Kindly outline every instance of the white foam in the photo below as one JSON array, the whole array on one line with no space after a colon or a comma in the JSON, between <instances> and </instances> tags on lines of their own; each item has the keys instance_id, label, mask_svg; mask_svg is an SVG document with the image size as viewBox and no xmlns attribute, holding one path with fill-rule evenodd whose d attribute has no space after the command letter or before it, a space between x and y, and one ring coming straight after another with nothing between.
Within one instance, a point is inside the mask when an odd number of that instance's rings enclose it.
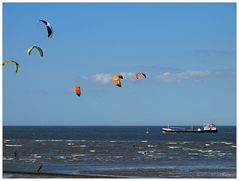
<instances>
[{"instance_id":1,"label":"white foam","mask_svg":"<svg viewBox=\"0 0 239 181\"><path fill-rule=\"evenodd\" d=\"M200 150L202 149L196 151L198 151L204 153L208 152L208 150Z\"/></svg>"},{"instance_id":2,"label":"white foam","mask_svg":"<svg viewBox=\"0 0 239 181\"><path fill-rule=\"evenodd\" d=\"M32 154L30 155L34 158L41 158L41 156L37 154Z\"/></svg>"},{"instance_id":3,"label":"white foam","mask_svg":"<svg viewBox=\"0 0 239 181\"><path fill-rule=\"evenodd\" d=\"M71 156L73 157L84 156L86 155L84 154L72 154Z\"/></svg>"},{"instance_id":4,"label":"white foam","mask_svg":"<svg viewBox=\"0 0 239 181\"><path fill-rule=\"evenodd\" d=\"M168 144L178 144L175 142L168 142Z\"/></svg>"},{"instance_id":5,"label":"white foam","mask_svg":"<svg viewBox=\"0 0 239 181\"><path fill-rule=\"evenodd\" d=\"M55 142L59 142L64 141L66 140L62 140L53 139L49 140L46 141L48 141Z\"/></svg>"},{"instance_id":6,"label":"white foam","mask_svg":"<svg viewBox=\"0 0 239 181\"><path fill-rule=\"evenodd\" d=\"M194 156L198 156L200 154L198 153L188 153L188 155Z\"/></svg>"},{"instance_id":7,"label":"white foam","mask_svg":"<svg viewBox=\"0 0 239 181\"><path fill-rule=\"evenodd\" d=\"M168 146L168 148L172 149L176 149L180 147L176 146Z\"/></svg>"},{"instance_id":8,"label":"white foam","mask_svg":"<svg viewBox=\"0 0 239 181\"><path fill-rule=\"evenodd\" d=\"M118 142L116 141L108 141L112 143Z\"/></svg>"},{"instance_id":9,"label":"white foam","mask_svg":"<svg viewBox=\"0 0 239 181\"><path fill-rule=\"evenodd\" d=\"M67 156L56 156L56 158L63 159L67 158L65 157Z\"/></svg>"},{"instance_id":10,"label":"white foam","mask_svg":"<svg viewBox=\"0 0 239 181\"><path fill-rule=\"evenodd\" d=\"M80 147L86 147L86 145L80 145Z\"/></svg>"},{"instance_id":11,"label":"white foam","mask_svg":"<svg viewBox=\"0 0 239 181\"><path fill-rule=\"evenodd\" d=\"M144 151L137 151L137 153L144 154L146 152Z\"/></svg>"},{"instance_id":12,"label":"white foam","mask_svg":"<svg viewBox=\"0 0 239 181\"><path fill-rule=\"evenodd\" d=\"M187 148L181 148L184 150L188 150L193 151L198 149L193 148L189 148L185 147Z\"/></svg>"},{"instance_id":13,"label":"white foam","mask_svg":"<svg viewBox=\"0 0 239 181\"><path fill-rule=\"evenodd\" d=\"M184 141L179 144L182 144L193 143L190 141Z\"/></svg>"},{"instance_id":14,"label":"white foam","mask_svg":"<svg viewBox=\"0 0 239 181\"><path fill-rule=\"evenodd\" d=\"M10 157L10 158L3 157L3 160L12 160L14 159Z\"/></svg>"},{"instance_id":15,"label":"white foam","mask_svg":"<svg viewBox=\"0 0 239 181\"><path fill-rule=\"evenodd\" d=\"M147 145L147 147L157 147L157 145Z\"/></svg>"},{"instance_id":16,"label":"white foam","mask_svg":"<svg viewBox=\"0 0 239 181\"><path fill-rule=\"evenodd\" d=\"M86 155L84 154L79 154L78 156L84 157Z\"/></svg>"},{"instance_id":17,"label":"white foam","mask_svg":"<svg viewBox=\"0 0 239 181\"><path fill-rule=\"evenodd\" d=\"M225 144L227 145L230 145L234 143L231 142L220 142Z\"/></svg>"},{"instance_id":18,"label":"white foam","mask_svg":"<svg viewBox=\"0 0 239 181\"><path fill-rule=\"evenodd\" d=\"M147 140L143 140L140 142L149 142Z\"/></svg>"},{"instance_id":19,"label":"white foam","mask_svg":"<svg viewBox=\"0 0 239 181\"><path fill-rule=\"evenodd\" d=\"M13 145L5 144L6 147L22 147L22 145Z\"/></svg>"},{"instance_id":20,"label":"white foam","mask_svg":"<svg viewBox=\"0 0 239 181\"><path fill-rule=\"evenodd\" d=\"M35 162L37 160L35 159L24 158L20 158L19 160L27 162Z\"/></svg>"},{"instance_id":21,"label":"white foam","mask_svg":"<svg viewBox=\"0 0 239 181\"><path fill-rule=\"evenodd\" d=\"M9 139L4 139L4 143L6 143L12 141L14 141Z\"/></svg>"},{"instance_id":22,"label":"white foam","mask_svg":"<svg viewBox=\"0 0 239 181\"><path fill-rule=\"evenodd\" d=\"M94 150L89 150L89 152L93 153L94 152L96 151Z\"/></svg>"},{"instance_id":23,"label":"white foam","mask_svg":"<svg viewBox=\"0 0 239 181\"><path fill-rule=\"evenodd\" d=\"M47 140L34 140L37 142L42 142Z\"/></svg>"},{"instance_id":24,"label":"white foam","mask_svg":"<svg viewBox=\"0 0 239 181\"><path fill-rule=\"evenodd\" d=\"M219 156L225 156L227 154L225 153L218 153Z\"/></svg>"}]
</instances>

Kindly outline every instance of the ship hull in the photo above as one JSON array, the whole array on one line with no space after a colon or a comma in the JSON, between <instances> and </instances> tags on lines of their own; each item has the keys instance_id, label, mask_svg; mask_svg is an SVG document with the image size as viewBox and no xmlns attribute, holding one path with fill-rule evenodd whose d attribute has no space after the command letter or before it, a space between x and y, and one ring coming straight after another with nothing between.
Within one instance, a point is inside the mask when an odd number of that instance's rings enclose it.
<instances>
[{"instance_id":1,"label":"ship hull","mask_svg":"<svg viewBox=\"0 0 239 181\"><path fill-rule=\"evenodd\" d=\"M217 130L199 130L201 131L197 130L167 130L169 129L165 130L163 128L162 132L165 133L216 133L219 131Z\"/></svg>"}]
</instances>

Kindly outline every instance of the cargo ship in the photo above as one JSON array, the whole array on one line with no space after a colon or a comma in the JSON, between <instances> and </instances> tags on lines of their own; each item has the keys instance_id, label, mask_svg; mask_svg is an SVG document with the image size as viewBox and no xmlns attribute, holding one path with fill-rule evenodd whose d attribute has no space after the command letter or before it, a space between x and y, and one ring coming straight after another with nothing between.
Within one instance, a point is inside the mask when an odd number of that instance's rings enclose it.
<instances>
[{"instance_id":1,"label":"cargo ship","mask_svg":"<svg viewBox=\"0 0 239 181\"><path fill-rule=\"evenodd\" d=\"M204 124L202 128L195 128L193 127L189 128L181 127L172 127L168 126L167 128L162 128L162 132L165 133L217 133L218 131L216 127L213 123L209 124L211 123L207 123L205 124Z\"/></svg>"}]
</instances>

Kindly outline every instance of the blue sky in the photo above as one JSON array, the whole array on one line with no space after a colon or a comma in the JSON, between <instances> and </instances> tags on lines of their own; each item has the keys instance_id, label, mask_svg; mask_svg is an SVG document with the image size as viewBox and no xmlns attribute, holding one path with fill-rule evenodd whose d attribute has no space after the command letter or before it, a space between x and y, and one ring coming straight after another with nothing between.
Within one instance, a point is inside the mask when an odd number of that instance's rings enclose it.
<instances>
[{"instance_id":1,"label":"blue sky","mask_svg":"<svg viewBox=\"0 0 239 181\"><path fill-rule=\"evenodd\" d=\"M3 3L3 60L12 59L19 62L21 69L19 73L15 73L15 66L10 64L3 67L3 125L165 125L169 123L173 125L200 125L207 121L213 122L217 125L236 125L236 3L136 3L34 3ZM48 39L46 29L39 19L44 19L50 22L54 31L54 36ZM111 79L112 75L120 73L124 75L121 88L114 86ZM31 56L27 56L27 48L34 45L40 46L44 52L44 57L40 57L37 51L33 51ZM82 87L82 94L79 98L73 92L73 88L76 83ZM144 72L148 78L135 81L135 73L140 71Z\"/></svg>"}]
</instances>

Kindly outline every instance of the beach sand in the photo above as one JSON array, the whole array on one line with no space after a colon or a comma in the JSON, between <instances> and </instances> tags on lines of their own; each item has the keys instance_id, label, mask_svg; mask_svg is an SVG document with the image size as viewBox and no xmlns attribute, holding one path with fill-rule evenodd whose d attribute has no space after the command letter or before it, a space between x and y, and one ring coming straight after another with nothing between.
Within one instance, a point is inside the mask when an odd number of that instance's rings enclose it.
<instances>
[{"instance_id":1,"label":"beach sand","mask_svg":"<svg viewBox=\"0 0 239 181\"><path fill-rule=\"evenodd\" d=\"M64 174L40 172L41 173L33 172L20 172L4 171L3 174L3 178L226 178L231 177L231 178L235 177L235 173L237 171L230 168L218 168L202 169L196 168L191 170L190 173L186 172L182 172L182 170L181 169L169 168L158 168L154 169L152 168L148 168L144 169L140 168L141 169L125 169L103 170L99 170L85 171L79 174Z\"/></svg>"}]
</instances>

